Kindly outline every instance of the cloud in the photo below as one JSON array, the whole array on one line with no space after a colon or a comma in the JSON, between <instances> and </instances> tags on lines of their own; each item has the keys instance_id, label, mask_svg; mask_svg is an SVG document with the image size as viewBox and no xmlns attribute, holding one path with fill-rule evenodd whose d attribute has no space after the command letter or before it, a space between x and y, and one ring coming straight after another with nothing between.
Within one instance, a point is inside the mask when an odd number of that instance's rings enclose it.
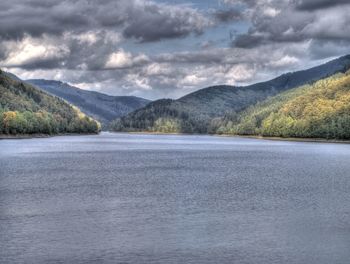
<instances>
[{"instance_id":1,"label":"cloud","mask_svg":"<svg viewBox=\"0 0 350 264\"><path fill-rule=\"evenodd\" d=\"M262 45L267 45L273 43L292 43L301 42L309 40L331 41L350 40L350 27L347 26L350 24L350 2L336 1L332 1L332 6L329 1L304 1L284 0L280 1L274 0L263 0L256 3L251 10L249 20L253 23L247 32L239 35L233 40L232 47L249 48L253 48ZM312 5L316 10L312 12L305 12L300 9L304 9L309 6L310 10ZM321 9L321 7L330 7L326 9ZM339 6L340 2L344 5Z\"/></svg>"},{"instance_id":2,"label":"cloud","mask_svg":"<svg viewBox=\"0 0 350 264\"><path fill-rule=\"evenodd\" d=\"M299 0L297 3L297 9L307 11L311 11L333 7L337 5L345 4L349 4L349 1L347 0Z\"/></svg>"},{"instance_id":3,"label":"cloud","mask_svg":"<svg viewBox=\"0 0 350 264\"><path fill-rule=\"evenodd\" d=\"M249 6L255 6L257 4L259 0L221 0L218 2L225 4L240 5L238 4Z\"/></svg>"},{"instance_id":4,"label":"cloud","mask_svg":"<svg viewBox=\"0 0 350 264\"><path fill-rule=\"evenodd\" d=\"M56 36L45 34L39 37L33 37L27 34L18 40L2 40L0 47L0 67L21 67L27 69L63 68L68 69L84 69L95 70L103 68L109 56L116 50L115 46L119 44L122 38L116 33L105 31L88 31L80 34L72 32L66 32L61 36Z\"/></svg>"},{"instance_id":5,"label":"cloud","mask_svg":"<svg viewBox=\"0 0 350 264\"><path fill-rule=\"evenodd\" d=\"M244 85L269 79L285 72L311 67L337 56L350 52L350 4L344 1L280 0L218 0L222 3L215 9L196 9L194 5L178 5L156 0L104 0L102 5L99 0L65 0L61 1L47 0L12 0L3 2L0 11L0 66L19 75L22 79L33 78L40 78L61 80L85 89L96 90L115 95L132 95L155 99L166 97L176 98L204 87L221 84ZM230 43L230 31L236 32Z\"/></svg>"},{"instance_id":6,"label":"cloud","mask_svg":"<svg viewBox=\"0 0 350 264\"><path fill-rule=\"evenodd\" d=\"M161 4L156 5L154 2L144 2L140 8L135 8L130 11L128 22L123 32L123 33L126 38L134 38L141 42L149 42L158 41L162 39L169 39L183 37L187 36L192 33L197 34L202 34L204 29L212 25L212 22L196 10L186 6L172 6Z\"/></svg>"},{"instance_id":7,"label":"cloud","mask_svg":"<svg viewBox=\"0 0 350 264\"><path fill-rule=\"evenodd\" d=\"M128 53L123 51L119 51L111 54L106 63L106 65L105 67L110 69L111 68L123 68L130 67L132 64L132 57L131 53Z\"/></svg>"},{"instance_id":8,"label":"cloud","mask_svg":"<svg viewBox=\"0 0 350 264\"><path fill-rule=\"evenodd\" d=\"M27 35L34 37L39 37L44 34L61 35L65 32L73 32L77 33L92 30L97 30L122 31L125 38L134 38L141 42L156 41L163 39L182 37L186 36L192 33L197 34L201 34L206 27L211 26L211 22L197 10L187 6L172 5L143 0L104 0L103 2L96 0L67 0L61 1L49 0L45 1L33 0L13 0L11 5L5 4L0 11L0 38L7 39L20 39Z\"/></svg>"},{"instance_id":9,"label":"cloud","mask_svg":"<svg viewBox=\"0 0 350 264\"><path fill-rule=\"evenodd\" d=\"M11 4L4 3L0 11L0 67L21 67L27 69L43 69L48 68L90 70L117 69L131 67L137 67L147 62L147 56L141 52L134 55L119 46L122 42L133 41L142 43L149 42L154 42L167 39L183 38L192 34L197 35L201 34L205 28L209 27L214 24L200 12L190 6L180 5L162 4L154 1L140 0L104 0L102 5L99 0L66 0L62 1L48 0L13 0Z\"/></svg>"},{"instance_id":10,"label":"cloud","mask_svg":"<svg viewBox=\"0 0 350 264\"><path fill-rule=\"evenodd\" d=\"M0 60L0 64L6 67L12 67L35 68L39 67L44 64L46 68L50 68L59 67L58 63L62 59L68 56L70 52L68 48L64 45L59 46L55 43L51 42L47 39L44 39L44 41L32 38L32 37L27 36L20 41L6 41L2 43L5 55L6 58L1 61Z\"/></svg>"},{"instance_id":11,"label":"cloud","mask_svg":"<svg viewBox=\"0 0 350 264\"><path fill-rule=\"evenodd\" d=\"M232 8L228 8L226 9L221 9L215 10L215 12L213 14L216 20L220 22L225 22L238 21L243 19L243 16L242 11Z\"/></svg>"},{"instance_id":12,"label":"cloud","mask_svg":"<svg viewBox=\"0 0 350 264\"><path fill-rule=\"evenodd\" d=\"M269 62L271 66L276 68L277 67L284 67L293 65L301 61L297 58L293 56L285 55L285 56L277 60Z\"/></svg>"},{"instance_id":13,"label":"cloud","mask_svg":"<svg viewBox=\"0 0 350 264\"><path fill-rule=\"evenodd\" d=\"M240 65L235 65L228 70L225 75L225 77L227 80L227 84L234 85L244 82L248 81L249 82L252 78L256 72L253 66L252 68L251 65L239 64Z\"/></svg>"},{"instance_id":14,"label":"cloud","mask_svg":"<svg viewBox=\"0 0 350 264\"><path fill-rule=\"evenodd\" d=\"M113 69L126 68L135 66L139 66L145 63L149 60L147 56L144 54L140 54L136 56L134 56L130 53L123 50L119 50L110 54L108 59L105 65L105 69Z\"/></svg>"},{"instance_id":15,"label":"cloud","mask_svg":"<svg viewBox=\"0 0 350 264\"><path fill-rule=\"evenodd\" d=\"M142 63L137 64L135 59L143 54L134 54L121 49L112 52L110 58L114 65L109 65L109 70L101 70L67 69L63 68L59 69L33 70L29 72L21 69L16 68L10 69L22 78L41 78L61 80L85 89L96 90L115 95L134 95L152 99L165 98L176 98L198 89L213 85L227 84L241 86L268 79L290 70L295 70L309 67L319 63L311 63L299 58L305 59L312 44L311 42L302 42L293 44L275 43L268 46L260 46L253 49L234 48L213 48L192 52L177 52L160 54L149 57Z\"/></svg>"}]
</instances>

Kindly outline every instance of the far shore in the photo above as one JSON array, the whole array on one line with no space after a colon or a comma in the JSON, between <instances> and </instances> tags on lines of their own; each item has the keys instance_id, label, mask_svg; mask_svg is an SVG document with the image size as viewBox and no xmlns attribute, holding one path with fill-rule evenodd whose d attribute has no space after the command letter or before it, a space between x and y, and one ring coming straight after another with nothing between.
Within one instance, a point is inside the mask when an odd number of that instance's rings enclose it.
<instances>
[{"instance_id":1,"label":"far shore","mask_svg":"<svg viewBox=\"0 0 350 264\"><path fill-rule=\"evenodd\" d=\"M49 138L63 136L80 136L93 135L97 135L99 134L87 133L82 134L72 133L66 133L62 134L51 134L53 135L47 134L20 134L14 135L0 134L0 140L11 139L26 139L43 138Z\"/></svg>"},{"instance_id":2,"label":"far shore","mask_svg":"<svg viewBox=\"0 0 350 264\"><path fill-rule=\"evenodd\" d=\"M258 139L264 140L281 141L303 142L322 143L333 143L346 144L350 144L350 140L344 140L316 138L299 138L285 137L287 138L281 137L271 137L257 136L249 135L251 136L239 135L235 135L219 134L215 134L216 136L227 137L237 137L241 138Z\"/></svg>"},{"instance_id":3,"label":"far shore","mask_svg":"<svg viewBox=\"0 0 350 264\"><path fill-rule=\"evenodd\" d=\"M113 133L129 134L160 135L182 135L205 136L214 136L223 137L256 139L265 140L295 142L300 142L323 143L329 143L346 144L350 144L350 140L322 139L324 138L295 138L287 137L289 138L279 137L270 137L247 135L241 135L219 134L202 134L180 133L175 133L153 132L125 132L105 131L101 131L99 134L102 132ZM99 135L97 134L83 134L68 133L64 134L55 134L51 135L45 134L28 134L8 135L0 134L0 140L11 139L24 139L45 138L49 138L63 136L78 136L95 135Z\"/></svg>"},{"instance_id":4,"label":"far shore","mask_svg":"<svg viewBox=\"0 0 350 264\"><path fill-rule=\"evenodd\" d=\"M106 132L115 133L134 134L155 135L181 135L208 136L229 137L245 138L252 139L268 140L279 141L305 142L320 143L331 143L346 144L350 144L350 140L339 140L333 139L313 138L295 138L287 137L289 138L279 137L266 137L262 136L246 135L241 135L219 134L208 134L186 133L175 133L153 132L148 131L140 132L123 132L107 131L103 131Z\"/></svg>"},{"instance_id":5,"label":"far shore","mask_svg":"<svg viewBox=\"0 0 350 264\"><path fill-rule=\"evenodd\" d=\"M0 140L7 139L23 139L40 138L48 138L56 135L38 134L21 134L13 135L1 134L0 136Z\"/></svg>"}]
</instances>

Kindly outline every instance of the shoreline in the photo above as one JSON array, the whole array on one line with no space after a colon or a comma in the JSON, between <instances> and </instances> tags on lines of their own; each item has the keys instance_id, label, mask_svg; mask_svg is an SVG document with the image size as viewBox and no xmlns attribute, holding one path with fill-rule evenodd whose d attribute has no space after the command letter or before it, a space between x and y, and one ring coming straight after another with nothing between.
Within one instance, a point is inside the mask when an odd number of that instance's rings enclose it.
<instances>
[{"instance_id":1,"label":"shoreline","mask_svg":"<svg viewBox=\"0 0 350 264\"><path fill-rule=\"evenodd\" d=\"M63 134L55 134L51 135L47 134L24 134L12 135L8 135L0 134L0 140L14 140L18 139L18 140L22 139L26 139L45 138L49 138L65 136L80 136L95 135L99 135L100 133L95 134L91 133L85 133L81 134L73 133L67 133Z\"/></svg>"},{"instance_id":2,"label":"shoreline","mask_svg":"<svg viewBox=\"0 0 350 264\"><path fill-rule=\"evenodd\" d=\"M235 137L253 139L267 140L276 141L295 142L299 142L320 143L328 143L335 144L333 143L340 144L350 144L350 140L329 139L319 138L295 138L287 137L289 138L277 137L272 137L256 136L250 135L252 136L238 135L231 135L215 134L213 135L224 137Z\"/></svg>"},{"instance_id":3,"label":"shoreline","mask_svg":"<svg viewBox=\"0 0 350 264\"><path fill-rule=\"evenodd\" d=\"M0 140L15 139L24 139L41 138L49 138L54 136L56 135L39 134L28 134L12 135L5 135L1 134L0 136Z\"/></svg>"},{"instance_id":4,"label":"shoreline","mask_svg":"<svg viewBox=\"0 0 350 264\"><path fill-rule=\"evenodd\" d=\"M99 135L104 132L119 134L117 133L123 134L158 135L171 135L175 136L177 135L208 136L212 136L232 138L236 137L237 138L255 139L264 140L278 141L293 142L325 143L336 144L350 144L350 140L327 139L319 138L293 138L273 137L269 137L249 135L240 135L218 134L213 134L179 133L175 133L153 132L126 132L106 131L102 131L96 134L92 133L77 134L77 133L56 134L52 135L44 134L32 134L10 135L6 135L0 134L0 140L13 140L43 138L50 138L64 136L82 136L95 135Z\"/></svg>"},{"instance_id":5,"label":"shoreline","mask_svg":"<svg viewBox=\"0 0 350 264\"><path fill-rule=\"evenodd\" d=\"M228 137L232 137L254 139L267 140L276 141L297 142L323 143L329 143L346 144L350 144L350 140L329 139L319 138L295 138L287 137L289 138L277 137L266 137L262 136L246 135L241 135L219 134L210 134L188 133L175 133L153 132L123 132L109 131L105 131L103 132L127 134L160 135L184 135L203 136L207 136Z\"/></svg>"}]
</instances>

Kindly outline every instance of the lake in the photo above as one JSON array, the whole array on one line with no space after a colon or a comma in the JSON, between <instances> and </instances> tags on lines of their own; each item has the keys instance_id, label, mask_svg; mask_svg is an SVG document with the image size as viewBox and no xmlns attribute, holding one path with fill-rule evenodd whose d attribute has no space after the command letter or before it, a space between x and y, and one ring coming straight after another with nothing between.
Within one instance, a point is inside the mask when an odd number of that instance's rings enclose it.
<instances>
[{"instance_id":1,"label":"lake","mask_svg":"<svg viewBox=\"0 0 350 264\"><path fill-rule=\"evenodd\" d=\"M205 136L121 134L104 133L94 136L66 136L40 139L0 140L0 263L121 263L125 264L152 263L162 264L175 263L259 264L263 263L348 264L350 260L350 144L307 143L274 141L253 139Z\"/></svg>"}]
</instances>

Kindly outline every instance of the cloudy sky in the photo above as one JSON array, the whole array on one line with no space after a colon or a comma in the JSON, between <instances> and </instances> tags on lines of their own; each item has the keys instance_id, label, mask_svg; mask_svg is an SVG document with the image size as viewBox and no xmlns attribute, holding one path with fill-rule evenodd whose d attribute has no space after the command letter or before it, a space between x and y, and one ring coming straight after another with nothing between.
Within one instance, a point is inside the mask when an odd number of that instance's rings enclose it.
<instances>
[{"instance_id":1,"label":"cloudy sky","mask_svg":"<svg viewBox=\"0 0 350 264\"><path fill-rule=\"evenodd\" d=\"M350 53L350 0L133 0L0 0L0 67L16 74L23 79L40 78L60 80L84 89L94 90L114 95L134 95L151 99L166 98L176 98L201 88L219 84L244 85L272 78L284 72L307 68L339 56Z\"/></svg>"}]
</instances>

